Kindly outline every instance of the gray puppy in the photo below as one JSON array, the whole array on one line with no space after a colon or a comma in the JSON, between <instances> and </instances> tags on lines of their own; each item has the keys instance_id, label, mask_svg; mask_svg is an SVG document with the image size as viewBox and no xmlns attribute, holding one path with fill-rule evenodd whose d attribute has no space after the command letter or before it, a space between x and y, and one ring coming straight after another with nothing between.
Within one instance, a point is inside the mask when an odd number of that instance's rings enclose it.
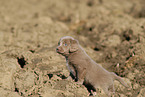
<instances>
[{"instance_id":1,"label":"gray puppy","mask_svg":"<svg viewBox=\"0 0 145 97\"><path fill-rule=\"evenodd\" d=\"M101 87L108 96L111 96L111 92L108 90L111 89L113 93L115 92L114 87L114 80L118 80L120 83L126 87L128 87L128 85L123 81L121 77L117 76L115 73L111 72L108 71L99 65L89 57L79 44L79 42L75 39L69 36L66 36L61 38L58 44L59 45L56 49L57 53L61 54L61 55L65 56L67 64L67 66L70 72L71 77L77 81L77 83L86 85L91 85L93 87L92 90L96 90L99 87ZM92 92L90 91L89 91L90 93Z\"/></svg>"}]
</instances>

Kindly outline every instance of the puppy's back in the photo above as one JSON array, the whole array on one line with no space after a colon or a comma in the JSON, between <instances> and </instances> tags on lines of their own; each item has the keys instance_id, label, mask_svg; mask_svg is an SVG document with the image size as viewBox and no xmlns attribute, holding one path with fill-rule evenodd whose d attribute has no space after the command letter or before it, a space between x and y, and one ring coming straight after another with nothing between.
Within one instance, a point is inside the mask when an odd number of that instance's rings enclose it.
<instances>
[{"instance_id":1,"label":"puppy's back","mask_svg":"<svg viewBox=\"0 0 145 97\"><path fill-rule=\"evenodd\" d=\"M113 78L109 71L106 70L102 67L96 63L92 62L94 63L90 65L92 66L89 66L86 74L86 80L88 81L93 85L98 85L98 88L100 85L100 87L105 84L112 84L113 82Z\"/></svg>"}]
</instances>

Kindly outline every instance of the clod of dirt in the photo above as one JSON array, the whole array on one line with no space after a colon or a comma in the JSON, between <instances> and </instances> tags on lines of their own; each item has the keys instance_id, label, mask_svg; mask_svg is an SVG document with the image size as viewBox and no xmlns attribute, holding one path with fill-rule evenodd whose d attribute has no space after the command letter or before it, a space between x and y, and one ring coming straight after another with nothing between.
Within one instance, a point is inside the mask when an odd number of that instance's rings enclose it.
<instances>
[{"instance_id":1,"label":"clod of dirt","mask_svg":"<svg viewBox=\"0 0 145 97\"><path fill-rule=\"evenodd\" d=\"M13 90L15 89L14 84L14 78L13 80L14 76L14 73L21 68L19 66L16 59L12 58L10 58L6 56L3 54L4 55L0 55L0 87L2 87L6 89Z\"/></svg>"},{"instance_id":2,"label":"clod of dirt","mask_svg":"<svg viewBox=\"0 0 145 97\"><path fill-rule=\"evenodd\" d=\"M11 91L3 88L1 86L0 89L0 97L23 97L21 96L16 92Z\"/></svg>"},{"instance_id":3,"label":"clod of dirt","mask_svg":"<svg viewBox=\"0 0 145 97\"><path fill-rule=\"evenodd\" d=\"M117 35L113 35L109 36L106 40L104 40L103 44L108 47L114 47L118 46L121 42L121 40L119 36Z\"/></svg>"},{"instance_id":4,"label":"clod of dirt","mask_svg":"<svg viewBox=\"0 0 145 97\"><path fill-rule=\"evenodd\" d=\"M139 94L138 93L137 97L144 97L145 95L145 88L141 88L143 89L140 89Z\"/></svg>"},{"instance_id":5,"label":"clod of dirt","mask_svg":"<svg viewBox=\"0 0 145 97\"><path fill-rule=\"evenodd\" d=\"M133 30L129 29L131 30L126 31L123 33L123 37L124 37L126 41L130 41L133 37Z\"/></svg>"},{"instance_id":6,"label":"clod of dirt","mask_svg":"<svg viewBox=\"0 0 145 97\"><path fill-rule=\"evenodd\" d=\"M35 72L33 72L29 70L28 71L26 70L19 70L21 71L17 71L15 75L15 88L18 90L20 95L22 96L26 96L30 95L33 91L34 89L33 90L34 86L32 85L35 85L35 77L36 77L34 73Z\"/></svg>"}]
</instances>

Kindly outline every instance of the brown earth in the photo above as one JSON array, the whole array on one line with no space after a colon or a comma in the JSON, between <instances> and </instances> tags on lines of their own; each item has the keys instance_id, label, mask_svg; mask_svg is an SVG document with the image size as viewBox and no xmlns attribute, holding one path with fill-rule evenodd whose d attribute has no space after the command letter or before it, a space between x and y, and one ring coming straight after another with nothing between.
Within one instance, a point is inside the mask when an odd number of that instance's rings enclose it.
<instances>
[{"instance_id":1,"label":"brown earth","mask_svg":"<svg viewBox=\"0 0 145 97\"><path fill-rule=\"evenodd\" d=\"M83 85L78 85L73 81L65 79L70 75L66 67L65 58L55 52L55 48L57 47L57 43L62 36L71 36L77 38L82 46L88 54L90 56L98 63L108 70L114 72L123 78L129 84L130 88L128 89L123 87L119 82L115 81L115 86L116 90L115 97L145 97L145 27L145 0L0 0L0 97L69 97L85 97L88 95L88 91L86 89ZM105 94L99 89L100 92L97 93L96 97L105 97Z\"/></svg>"}]
</instances>

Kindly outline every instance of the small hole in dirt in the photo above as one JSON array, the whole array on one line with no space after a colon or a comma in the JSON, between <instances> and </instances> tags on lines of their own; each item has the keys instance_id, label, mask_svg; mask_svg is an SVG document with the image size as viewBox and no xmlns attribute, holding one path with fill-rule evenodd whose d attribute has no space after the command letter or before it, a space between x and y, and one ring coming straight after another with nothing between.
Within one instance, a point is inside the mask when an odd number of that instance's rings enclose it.
<instances>
[{"instance_id":1,"label":"small hole in dirt","mask_svg":"<svg viewBox=\"0 0 145 97\"><path fill-rule=\"evenodd\" d=\"M44 84L48 82L47 81L43 81Z\"/></svg>"},{"instance_id":2,"label":"small hole in dirt","mask_svg":"<svg viewBox=\"0 0 145 97\"><path fill-rule=\"evenodd\" d=\"M95 51L99 51L100 49L96 47L94 49Z\"/></svg>"},{"instance_id":3,"label":"small hole in dirt","mask_svg":"<svg viewBox=\"0 0 145 97\"><path fill-rule=\"evenodd\" d=\"M128 47L131 49L133 49L133 46Z\"/></svg>"},{"instance_id":4,"label":"small hole in dirt","mask_svg":"<svg viewBox=\"0 0 145 97\"><path fill-rule=\"evenodd\" d=\"M124 33L123 36L125 39L125 40L130 41L131 38L129 34L127 33L128 34Z\"/></svg>"},{"instance_id":5,"label":"small hole in dirt","mask_svg":"<svg viewBox=\"0 0 145 97\"><path fill-rule=\"evenodd\" d=\"M28 50L33 53L36 51L34 50Z\"/></svg>"},{"instance_id":6,"label":"small hole in dirt","mask_svg":"<svg viewBox=\"0 0 145 97\"><path fill-rule=\"evenodd\" d=\"M131 29L128 30L124 32L123 37L126 39L124 40L130 41L133 34L133 30Z\"/></svg>"},{"instance_id":7,"label":"small hole in dirt","mask_svg":"<svg viewBox=\"0 0 145 97\"><path fill-rule=\"evenodd\" d=\"M66 79L67 77L64 75L60 74L56 75L62 79Z\"/></svg>"},{"instance_id":8,"label":"small hole in dirt","mask_svg":"<svg viewBox=\"0 0 145 97\"><path fill-rule=\"evenodd\" d=\"M90 26L89 31L92 31L94 29L91 27Z\"/></svg>"},{"instance_id":9,"label":"small hole in dirt","mask_svg":"<svg viewBox=\"0 0 145 97\"><path fill-rule=\"evenodd\" d=\"M91 0L87 2L87 5L91 7L92 5L93 7L94 1Z\"/></svg>"},{"instance_id":10,"label":"small hole in dirt","mask_svg":"<svg viewBox=\"0 0 145 97\"><path fill-rule=\"evenodd\" d=\"M24 97L24 95L21 91L20 94L22 97Z\"/></svg>"},{"instance_id":11,"label":"small hole in dirt","mask_svg":"<svg viewBox=\"0 0 145 97\"><path fill-rule=\"evenodd\" d=\"M38 25L39 24L35 24L34 27L37 27Z\"/></svg>"},{"instance_id":12,"label":"small hole in dirt","mask_svg":"<svg viewBox=\"0 0 145 97\"><path fill-rule=\"evenodd\" d=\"M134 56L130 55L128 55L130 56L126 57L126 60L130 60L128 59Z\"/></svg>"},{"instance_id":13,"label":"small hole in dirt","mask_svg":"<svg viewBox=\"0 0 145 97\"><path fill-rule=\"evenodd\" d=\"M15 28L13 26L11 29L11 33L14 33Z\"/></svg>"},{"instance_id":14,"label":"small hole in dirt","mask_svg":"<svg viewBox=\"0 0 145 97\"><path fill-rule=\"evenodd\" d=\"M141 26L142 29L144 29L144 26Z\"/></svg>"},{"instance_id":15,"label":"small hole in dirt","mask_svg":"<svg viewBox=\"0 0 145 97\"><path fill-rule=\"evenodd\" d=\"M40 45L40 44L38 44L37 46L39 49Z\"/></svg>"},{"instance_id":16,"label":"small hole in dirt","mask_svg":"<svg viewBox=\"0 0 145 97\"><path fill-rule=\"evenodd\" d=\"M66 79L67 77L63 75L61 77L62 79Z\"/></svg>"},{"instance_id":17,"label":"small hole in dirt","mask_svg":"<svg viewBox=\"0 0 145 97\"><path fill-rule=\"evenodd\" d=\"M144 18L145 16L145 9L143 9L138 13L137 17L138 15L138 18Z\"/></svg>"},{"instance_id":18,"label":"small hole in dirt","mask_svg":"<svg viewBox=\"0 0 145 97\"><path fill-rule=\"evenodd\" d=\"M18 88L15 88L15 92L19 92Z\"/></svg>"},{"instance_id":19,"label":"small hole in dirt","mask_svg":"<svg viewBox=\"0 0 145 97\"><path fill-rule=\"evenodd\" d=\"M53 76L53 74L48 74L50 80Z\"/></svg>"},{"instance_id":20,"label":"small hole in dirt","mask_svg":"<svg viewBox=\"0 0 145 97\"><path fill-rule=\"evenodd\" d=\"M120 77L125 77L125 75L120 75Z\"/></svg>"},{"instance_id":21,"label":"small hole in dirt","mask_svg":"<svg viewBox=\"0 0 145 97\"><path fill-rule=\"evenodd\" d=\"M129 36L125 36L126 40L129 41L130 39L130 37Z\"/></svg>"},{"instance_id":22,"label":"small hole in dirt","mask_svg":"<svg viewBox=\"0 0 145 97\"><path fill-rule=\"evenodd\" d=\"M23 67L24 69L24 64L25 66L27 62L25 61L24 57L19 58L18 56L17 58L18 62L22 69Z\"/></svg>"}]
</instances>

